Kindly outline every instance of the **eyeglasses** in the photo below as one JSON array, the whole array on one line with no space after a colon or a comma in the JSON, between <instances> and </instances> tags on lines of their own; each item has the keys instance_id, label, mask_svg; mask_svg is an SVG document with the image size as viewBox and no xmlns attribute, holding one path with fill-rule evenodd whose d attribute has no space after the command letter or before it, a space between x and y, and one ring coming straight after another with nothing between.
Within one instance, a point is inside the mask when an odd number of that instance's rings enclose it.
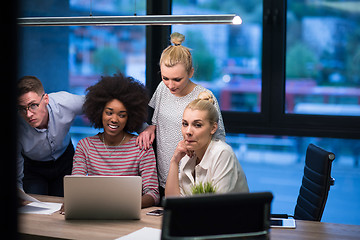
<instances>
[{"instance_id":1,"label":"eyeglasses","mask_svg":"<svg viewBox=\"0 0 360 240\"><path fill-rule=\"evenodd\" d=\"M39 102L40 103L34 103L30 104L26 107L24 107L18 106L17 110L19 114L26 115L27 113L27 111L29 111L33 113L35 113L39 107L40 104L45 94L46 93L44 93L41 98Z\"/></svg>"}]
</instances>

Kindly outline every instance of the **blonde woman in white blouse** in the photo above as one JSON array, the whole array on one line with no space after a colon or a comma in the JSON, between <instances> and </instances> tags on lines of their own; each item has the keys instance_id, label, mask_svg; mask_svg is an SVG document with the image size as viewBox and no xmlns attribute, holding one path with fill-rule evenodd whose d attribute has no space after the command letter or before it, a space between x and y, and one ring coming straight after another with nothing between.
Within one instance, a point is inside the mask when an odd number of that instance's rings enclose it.
<instances>
[{"instance_id":1,"label":"blonde woman in white blouse","mask_svg":"<svg viewBox=\"0 0 360 240\"><path fill-rule=\"evenodd\" d=\"M223 141L212 137L215 133L218 127L218 114L216 109L213 104L214 102L210 94L204 92L199 95L200 98L193 101L187 106L183 114L181 131L184 138L178 144L170 162L170 167L167 179L165 191L165 196L191 195L194 186L208 183L212 185L216 193L241 192L248 192L249 190L245 174L231 147Z\"/></svg>"}]
</instances>

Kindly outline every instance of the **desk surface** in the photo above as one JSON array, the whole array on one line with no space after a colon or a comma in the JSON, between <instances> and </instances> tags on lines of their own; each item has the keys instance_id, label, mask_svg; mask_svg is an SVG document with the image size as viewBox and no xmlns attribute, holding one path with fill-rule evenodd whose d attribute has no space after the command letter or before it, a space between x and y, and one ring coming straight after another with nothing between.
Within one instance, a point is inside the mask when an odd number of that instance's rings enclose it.
<instances>
[{"instance_id":1,"label":"desk surface","mask_svg":"<svg viewBox=\"0 0 360 240\"><path fill-rule=\"evenodd\" d=\"M161 229L162 218L157 216L150 216L145 214L157 207L142 209L141 216L141 220L111 220L107 221L101 220L65 220L63 215L61 215L57 212L51 215L19 214L19 231L24 239L39 236L52 238L69 239L114 239L128 234L145 227L149 227ZM296 220L297 229L271 229L270 235L272 240L281 239L287 239L300 240L312 239L316 240L329 239L355 240L360 238L360 226L356 225L351 225L327 223L307 221L302 221ZM62 202L63 198L35 195L35 197L41 201L54 202Z\"/></svg>"}]
</instances>

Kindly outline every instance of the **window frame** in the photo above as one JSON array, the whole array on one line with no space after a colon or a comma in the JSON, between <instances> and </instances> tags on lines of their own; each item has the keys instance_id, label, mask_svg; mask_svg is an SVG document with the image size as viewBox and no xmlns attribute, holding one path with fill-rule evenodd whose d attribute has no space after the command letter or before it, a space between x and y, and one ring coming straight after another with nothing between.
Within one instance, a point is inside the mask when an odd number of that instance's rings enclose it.
<instances>
[{"instance_id":1,"label":"window frame","mask_svg":"<svg viewBox=\"0 0 360 240\"><path fill-rule=\"evenodd\" d=\"M263 31L262 54L262 79L261 102L261 112L257 113L222 111L222 115L227 133L238 133L295 136L322 137L349 138L360 138L360 117L356 116L345 116L311 115L285 113L285 85L286 79L285 74L286 52L286 22L287 0L272 0L270 1L263 1ZM146 82L152 95L161 79L160 79L158 62L162 51L169 43L168 41L171 28L167 26L148 26L146 34L147 40ZM152 0L147 0L147 14L171 14L172 0Z\"/></svg>"}]
</instances>

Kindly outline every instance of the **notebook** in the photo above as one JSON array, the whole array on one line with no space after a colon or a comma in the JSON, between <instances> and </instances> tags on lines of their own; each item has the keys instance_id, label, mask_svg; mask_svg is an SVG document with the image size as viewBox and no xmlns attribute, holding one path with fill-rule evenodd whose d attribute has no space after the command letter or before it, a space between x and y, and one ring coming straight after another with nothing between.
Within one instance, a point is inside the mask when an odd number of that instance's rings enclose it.
<instances>
[{"instance_id":1,"label":"notebook","mask_svg":"<svg viewBox=\"0 0 360 240\"><path fill-rule=\"evenodd\" d=\"M271 202L274 196L269 192L262 193L212 194L196 195L188 197L165 198L163 201L164 209L162 228L162 239L171 239L175 238L188 239L236 239L240 238L251 239L268 239L269 237Z\"/></svg>"},{"instance_id":2,"label":"notebook","mask_svg":"<svg viewBox=\"0 0 360 240\"><path fill-rule=\"evenodd\" d=\"M142 188L141 176L87 176L73 175L73 176L64 176L64 197L65 219L100 219L104 220L111 219L140 219Z\"/></svg>"}]
</instances>

